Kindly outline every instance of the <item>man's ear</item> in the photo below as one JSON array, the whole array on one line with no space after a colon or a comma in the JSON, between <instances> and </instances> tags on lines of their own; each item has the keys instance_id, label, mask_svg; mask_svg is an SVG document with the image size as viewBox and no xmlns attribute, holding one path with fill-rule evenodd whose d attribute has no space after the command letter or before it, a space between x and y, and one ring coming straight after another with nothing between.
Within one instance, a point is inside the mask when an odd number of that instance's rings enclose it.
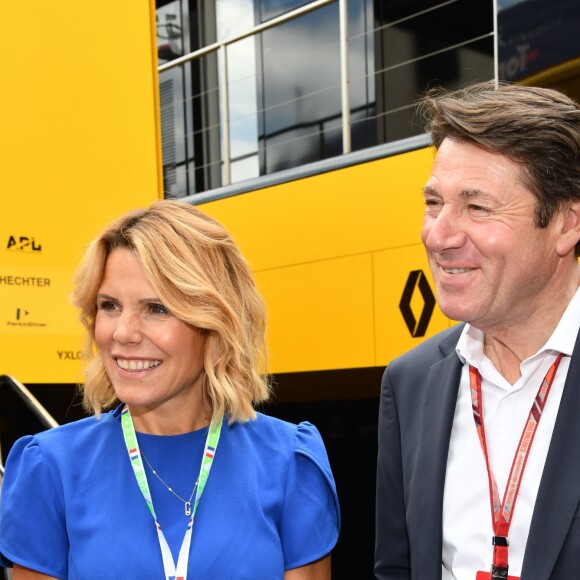
<instances>
[{"instance_id":1,"label":"man's ear","mask_svg":"<svg viewBox=\"0 0 580 580\"><path fill-rule=\"evenodd\" d=\"M560 218L561 224L556 248L558 255L562 257L574 251L575 246L580 240L580 201L573 201L565 204L561 211L562 213Z\"/></svg>"}]
</instances>

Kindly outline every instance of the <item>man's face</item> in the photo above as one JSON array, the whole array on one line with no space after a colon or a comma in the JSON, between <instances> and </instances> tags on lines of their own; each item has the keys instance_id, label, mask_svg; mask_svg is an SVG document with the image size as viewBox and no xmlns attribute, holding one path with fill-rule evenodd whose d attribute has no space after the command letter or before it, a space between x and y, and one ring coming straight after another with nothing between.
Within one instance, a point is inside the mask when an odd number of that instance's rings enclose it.
<instances>
[{"instance_id":1,"label":"man's face","mask_svg":"<svg viewBox=\"0 0 580 580\"><path fill-rule=\"evenodd\" d=\"M469 143L445 139L438 150L424 193L426 206L422 234L436 286L438 302L443 313L451 319L465 321L486 332L525 323L530 315L549 306L558 267L556 219L545 229L539 229L534 225L535 197L519 179L519 167L504 156L487 151Z\"/></svg>"}]
</instances>

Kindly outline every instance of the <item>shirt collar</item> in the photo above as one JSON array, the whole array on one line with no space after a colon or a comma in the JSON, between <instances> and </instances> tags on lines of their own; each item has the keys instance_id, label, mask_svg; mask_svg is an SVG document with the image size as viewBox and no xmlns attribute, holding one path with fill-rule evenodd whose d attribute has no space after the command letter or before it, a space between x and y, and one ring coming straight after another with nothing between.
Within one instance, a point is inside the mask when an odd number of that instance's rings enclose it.
<instances>
[{"instance_id":1,"label":"shirt collar","mask_svg":"<svg viewBox=\"0 0 580 580\"><path fill-rule=\"evenodd\" d=\"M574 295L567 307L554 331L542 348L529 359L531 359L548 351L561 353L571 357L580 328L580 287ZM466 324L457 344L456 351L462 363L467 363L478 368L483 357L484 332L475 328L469 324Z\"/></svg>"}]
</instances>

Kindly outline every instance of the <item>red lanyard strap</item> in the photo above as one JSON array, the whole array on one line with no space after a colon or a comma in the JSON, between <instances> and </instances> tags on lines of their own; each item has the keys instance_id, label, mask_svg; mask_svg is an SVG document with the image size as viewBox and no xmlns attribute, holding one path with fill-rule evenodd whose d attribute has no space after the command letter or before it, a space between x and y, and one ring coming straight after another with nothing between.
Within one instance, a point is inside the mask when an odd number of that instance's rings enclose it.
<instances>
[{"instance_id":1,"label":"red lanyard strap","mask_svg":"<svg viewBox=\"0 0 580 580\"><path fill-rule=\"evenodd\" d=\"M557 370L563 355L559 354L555 361L551 366L540 386L531 408L515 454L504 494L503 501L500 502L497 486L491 469L488 452L483 416L483 406L481 386L481 377L479 371L471 365L469 369L469 374L474 420L487 467L493 530L493 560L491 578L507 578L508 564L508 534L520 488L523 475L537 428Z\"/></svg>"}]
</instances>

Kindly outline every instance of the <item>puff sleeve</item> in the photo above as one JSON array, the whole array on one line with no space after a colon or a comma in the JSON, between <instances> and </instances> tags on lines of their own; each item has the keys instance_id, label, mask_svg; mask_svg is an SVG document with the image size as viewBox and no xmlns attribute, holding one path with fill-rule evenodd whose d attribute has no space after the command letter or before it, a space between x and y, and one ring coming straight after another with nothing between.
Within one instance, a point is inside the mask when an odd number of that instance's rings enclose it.
<instances>
[{"instance_id":1,"label":"puff sleeve","mask_svg":"<svg viewBox=\"0 0 580 580\"><path fill-rule=\"evenodd\" d=\"M42 573L59 578L67 578L68 542L65 523L62 487L55 482L55 475L34 436L27 436L17 441L11 450L7 461L5 475L0 496L0 564L7 566L14 562Z\"/></svg>"},{"instance_id":2,"label":"puff sleeve","mask_svg":"<svg viewBox=\"0 0 580 580\"><path fill-rule=\"evenodd\" d=\"M282 522L280 533L286 570L308 564L328 554L336 544L340 526L340 512L336 488L323 441L316 427L306 421L296 427L294 455L288 470Z\"/></svg>"}]
</instances>

